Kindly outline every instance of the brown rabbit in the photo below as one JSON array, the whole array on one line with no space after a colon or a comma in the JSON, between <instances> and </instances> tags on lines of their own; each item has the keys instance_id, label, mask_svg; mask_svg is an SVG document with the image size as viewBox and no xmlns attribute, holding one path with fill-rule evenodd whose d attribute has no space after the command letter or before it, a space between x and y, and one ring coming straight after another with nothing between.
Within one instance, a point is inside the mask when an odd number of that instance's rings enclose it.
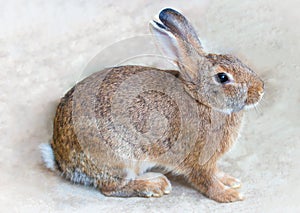
<instances>
[{"instance_id":1,"label":"brown rabbit","mask_svg":"<svg viewBox=\"0 0 300 213\"><path fill-rule=\"evenodd\" d=\"M169 70L161 70L152 67L134 66L124 66L109 68L91 75L75 85L61 100L56 112L52 142L41 146L47 167L52 168L58 168L64 176L74 182L96 186L104 195L127 197L135 196L150 197L158 197L171 192L171 185L167 177L161 173L153 172L154 168L164 172L171 172L176 175L183 175L192 186L208 197L219 202L231 202L243 199L236 189L240 186L240 181L218 170L216 163L219 158L227 151L238 136L244 109L253 107L259 102L263 95L264 89L264 83L255 73L238 59L232 56L205 53L194 29L183 15L176 11L168 8L161 11L159 15L160 23L155 21L150 23L150 29L157 39L165 54L178 65L179 71Z\"/></svg>"}]
</instances>

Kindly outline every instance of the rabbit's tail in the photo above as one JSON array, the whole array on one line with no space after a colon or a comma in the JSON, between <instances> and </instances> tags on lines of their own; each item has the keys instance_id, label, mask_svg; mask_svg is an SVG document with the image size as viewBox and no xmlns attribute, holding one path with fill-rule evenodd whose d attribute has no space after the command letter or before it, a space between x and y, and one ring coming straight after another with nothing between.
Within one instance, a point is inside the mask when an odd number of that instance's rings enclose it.
<instances>
[{"instance_id":1,"label":"rabbit's tail","mask_svg":"<svg viewBox=\"0 0 300 213\"><path fill-rule=\"evenodd\" d=\"M50 144L48 143L44 143L39 145L39 148L41 152L42 159L46 167L47 168L53 171L56 169L56 164L54 155L53 150Z\"/></svg>"}]
</instances>

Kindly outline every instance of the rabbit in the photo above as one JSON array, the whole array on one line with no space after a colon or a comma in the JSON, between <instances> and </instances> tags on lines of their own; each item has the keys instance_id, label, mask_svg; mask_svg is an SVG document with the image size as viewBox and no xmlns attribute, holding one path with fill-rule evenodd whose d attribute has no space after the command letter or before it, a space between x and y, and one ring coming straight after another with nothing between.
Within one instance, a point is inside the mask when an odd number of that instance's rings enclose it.
<instances>
[{"instance_id":1,"label":"rabbit","mask_svg":"<svg viewBox=\"0 0 300 213\"><path fill-rule=\"evenodd\" d=\"M133 65L111 67L92 74L78 83L65 94L57 108L53 126L53 137L50 144L41 145L44 160L48 168L60 171L64 177L76 183L93 186L106 196L127 197L160 197L171 192L171 183L164 174L168 172L181 176L198 191L209 198L218 202L231 202L243 200L243 196L237 190L241 184L239 180L221 171L217 166L217 161L231 146L238 137L244 111L257 105L264 95L264 83L256 73L234 56L206 53L193 27L183 15L174 9L166 8L159 13L159 20L150 22L150 30L165 55L178 66L178 70L162 70L157 68Z\"/></svg>"}]
</instances>

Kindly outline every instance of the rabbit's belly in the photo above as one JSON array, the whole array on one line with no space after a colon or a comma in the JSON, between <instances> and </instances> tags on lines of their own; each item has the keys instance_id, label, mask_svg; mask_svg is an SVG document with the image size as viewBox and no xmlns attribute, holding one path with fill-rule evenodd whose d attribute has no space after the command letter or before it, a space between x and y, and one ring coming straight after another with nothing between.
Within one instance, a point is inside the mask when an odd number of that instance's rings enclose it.
<instances>
[{"instance_id":1,"label":"rabbit's belly","mask_svg":"<svg viewBox=\"0 0 300 213\"><path fill-rule=\"evenodd\" d=\"M134 179L135 177L140 175L150 170L157 165L153 162L141 161L143 162L139 161L141 162L133 162L126 164L126 168L124 169L126 173L126 178L129 179Z\"/></svg>"}]
</instances>

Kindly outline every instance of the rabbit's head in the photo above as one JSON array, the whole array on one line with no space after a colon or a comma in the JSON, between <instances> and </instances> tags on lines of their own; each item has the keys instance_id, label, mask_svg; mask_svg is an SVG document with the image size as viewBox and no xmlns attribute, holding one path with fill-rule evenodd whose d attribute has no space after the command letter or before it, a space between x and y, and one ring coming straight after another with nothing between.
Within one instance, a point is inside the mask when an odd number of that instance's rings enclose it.
<instances>
[{"instance_id":1,"label":"rabbit's head","mask_svg":"<svg viewBox=\"0 0 300 213\"><path fill-rule=\"evenodd\" d=\"M259 102L263 95L264 89L264 83L251 69L234 56L226 55L210 54L206 54L194 29L185 17L175 10L167 8L161 11L159 15L160 22L154 21L150 22L150 29L156 38L165 55L174 61L179 67L181 77L185 84L186 91L194 98L201 103L216 110L226 113L230 113L239 111L245 108L250 108L254 106Z\"/></svg>"}]
</instances>

